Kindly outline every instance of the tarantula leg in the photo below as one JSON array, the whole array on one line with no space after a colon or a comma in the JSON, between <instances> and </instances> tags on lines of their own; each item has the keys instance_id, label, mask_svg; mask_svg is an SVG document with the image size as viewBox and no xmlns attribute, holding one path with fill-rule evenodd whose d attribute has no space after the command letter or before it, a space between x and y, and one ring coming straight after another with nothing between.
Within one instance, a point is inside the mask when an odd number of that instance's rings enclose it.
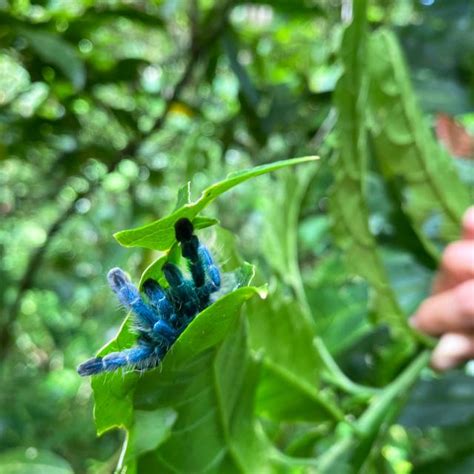
<instances>
[{"instance_id":1,"label":"tarantula leg","mask_svg":"<svg viewBox=\"0 0 474 474\"><path fill-rule=\"evenodd\" d=\"M208 277L213 289L211 290L212 292L216 291L220 288L221 284L221 277L220 272L207 248L200 244L199 251L199 257L204 267L206 274Z\"/></svg>"},{"instance_id":2,"label":"tarantula leg","mask_svg":"<svg viewBox=\"0 0 474 474\"><path fill-rule=\"evenodd\" d=\"M190 272L191 272L194 283L197 288L202 286L205 281L205 271L199 256L199 249L200 243L197 236L193 235L193 224L186 217L176 222L175 227L175 234L177 239L180 243L183 257L187 259Z\"/></svg>"},{"instance_id":3,"label":"tarantula leg","mask_svg":"<svg viewBox=\"0 0 474 474\"><path fill-rule=\"evenodd\" d=\"M190 321L195 316L199 310L199 302L196 293L194 283L186 279L179 268L175 265L171 263L166 263L163 267L164 275L170 286L169 291L175 303L177 313L183 313L185 317L185 321L180 321L179 326Z\"/></svg>"},{"instance_id":4,"label":"tarantula leg","mask_svg":"<svg viewBox=\"0 0 474 474\"><path fill-rule=\"evenodd\" d=\"M113 371L121 367L130 366L136 368L148 368L150 363L154 363L153 356L154 348L146 345L142 345L119 352L114 352L109 354L104 357L98 357L90 359L79 365L77 370L80 376L85 376L94 375L100 373Z\"/></svg>"},{"instance_id":5,"label":"tarantula leg","mask_svg":"<svg viewBox=\"0 0 474 474\"><path fill-rule=\"evenodd\" d=\"M206 276L204 283L200 286L196 286L196 291L199 301L199 310L201 311L209 305L211 301L211 294L217 291L221 285L221 279L220 272L214 262L210 253L204 245L200 244L198 250L198 256L200 264L204 271Z\"/></svg>"},{"instance_id":6,"label":"tarantula leg","mask_svg":"<svg viewBox=\"0 0 474 474\"><path fill-rule=\"evenodd\" d=\"M149 300L150 305L153 307L161 318L167 321L169 321L175 317L175 312L173 307L164 289L154 280L148 278L143 285L143 289Z\"/></svg>"},{"instance_id":7,"label":"tarantula leg","mask_svg":"<svg viewBox=\"0 0 474 474\"><path fill-rule=\"evenodd\" d=\"M138 320L138 324L150 328L157 322L158 318L151 307L146 304L141 297L139 291L131 282L123 271L119 268L114 268L109 271L107 276L109 284L111 288L117 296L121 304L134 313Z\"/></svg>"},{"instance_id":8,"label":"tarantula leg","mask_svg":"<svg viewBox=\"0 0 474 474\"><path fill-rule=\"evenodd\" d=\"M168 348L175 341L179 334L179 332L175 329L167 322L164 320L159 320L153 327L152 331L154 336L160 337Z\"/></svg>"},{"instance_id":9,"label":"tarantula leg","mask_svg":"<svg viewBox=\"0 0 474 474\"><path fill-rule=\"evenodd\" d=\"M189 268L191 273L197 290L208 298L210 293L216 291L220 288L221 282L220 272L215 264L211 255L207 248L199 242L199 239L193 233L193 225L188 219L184 218L176 222L175 227L175 234L177 239L181 245L183 257L189 260ZM206 283L206 275L208 281Z\"/></svg>"}]
</instances>

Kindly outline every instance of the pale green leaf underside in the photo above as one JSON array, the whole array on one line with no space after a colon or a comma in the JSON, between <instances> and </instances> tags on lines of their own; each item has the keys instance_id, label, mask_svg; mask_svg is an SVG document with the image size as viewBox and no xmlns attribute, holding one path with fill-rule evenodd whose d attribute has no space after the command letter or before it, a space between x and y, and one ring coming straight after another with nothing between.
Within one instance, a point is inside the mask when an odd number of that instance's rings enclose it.
<instances>
[{"instance_id":1,"label":"pale green leaf underside","mask_svg":"<svg viewBox=\"0 0 474 474\"><path fill-rule=\"evenodd\" d=\"M371 62L372 58L367 53L367 37L365 8L362 3L356 11L353 22L345 32L343 42L347 47L342 49L347 52L343 58L344 73L338 82L335 93L335 103L339 110L338 133L341 145L340 158L335 167L335 182L332 193L331 212L334 224L333 229L339 244L346 254L348 263L353 272L365 278L371 287L372 307L379 320L388 323L395 334L407 340L406 348L407 352L412 348L412 337L406 319L397 302L389 283L388 277L377 248L377 243L369 228L369 214L366 195L366 180L369 151L367 143L366 105L368 94L367 62Z\"/></svg>"},{"instance_id":2,"label":"pale green leaf underside","mask_svg":"<svg viewBox=\"0 0 474 474\"><path fill-rule=\"evenodd\" d=\"M459 237L462 214L469 205L469 195L467 186L463 185L456 172L453 160L448 155L435 141L418 107L400 47L394 34L388 30L382 29L371 35L369 42L369 65L370 85L368 117L376 157L386 178L393 180L400 193L400 200L404 210L412 221L415 230L427 249L436 257L440 246Z\"/></svg>"}]
</instances>

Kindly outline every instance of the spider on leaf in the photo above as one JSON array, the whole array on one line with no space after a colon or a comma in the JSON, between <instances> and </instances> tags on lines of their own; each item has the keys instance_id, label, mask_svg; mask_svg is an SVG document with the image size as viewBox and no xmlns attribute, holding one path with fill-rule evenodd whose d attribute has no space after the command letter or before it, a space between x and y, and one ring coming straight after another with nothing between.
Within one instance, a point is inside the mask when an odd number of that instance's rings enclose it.
<instances>
[{"instance_id":1,"label":"spider on leaf","mask_svg":"<svg viewBox=\"0 0 474 474\"><path fill-rule=\"evenodd\" d=\"M219 290L221 283L220 272L207 248L201 244L194 232L193 224L186 217L176 221L175 228L176 239L180 244L182 255L187 261L191 279L185 277L177 265L167 262L162 269L169 286L165 289L155 280L147 279L142 286L147 299L142 297L139 291L120 268L112 268L108 274L108 282L121 304L131 311L134 317L134 328L138 335L137 345L129 349L90 359L78 366L78 374L85 376L108 372L124 367L139 370L151 369L158 365L175 341L197 314L211 304L213 293Z\"/></svg>"}]
</instances>

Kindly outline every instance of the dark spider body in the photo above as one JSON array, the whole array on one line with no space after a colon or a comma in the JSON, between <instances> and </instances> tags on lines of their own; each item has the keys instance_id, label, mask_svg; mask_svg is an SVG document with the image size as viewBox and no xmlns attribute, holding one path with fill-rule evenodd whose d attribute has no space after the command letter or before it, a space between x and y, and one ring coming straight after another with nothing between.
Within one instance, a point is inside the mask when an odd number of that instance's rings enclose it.
<instances>
[{"instance_id":1,"label":"dark spider body","mask_svg":"<svg viewBox=\"0 0 474 474\"><path fill-rule=\"evenodd\" d=\"M158 365L178 337L197 314L211 304L212 293L218 291L221 285L221 277L220 272L208 250L193 233L193 224L184 217L175 223L175 234L181 248L182 255L187 261L191 279L185 277L178 266L167 262L163 267L163 273L170 287L164 289L156 280L149 279L142 284L146 299L145 299L120 268L114 268L108 272L108 282L121 304L134 314L134 326L138 336L137 345L132 348L87 360L78 367L78 372L82 377L115 370L124 367L140 370L150 369Z\"/></svg>"}]
</instances>

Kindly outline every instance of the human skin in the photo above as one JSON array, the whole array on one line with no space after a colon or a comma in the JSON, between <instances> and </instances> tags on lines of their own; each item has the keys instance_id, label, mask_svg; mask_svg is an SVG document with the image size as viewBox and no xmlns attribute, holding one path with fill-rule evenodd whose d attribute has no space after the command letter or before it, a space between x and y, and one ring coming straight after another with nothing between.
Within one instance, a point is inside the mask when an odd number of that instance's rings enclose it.
<instances>
[{"instance_id":1,"label":"human skin","mask_svg":"<svg viewBox=\"0 0 474 474\"><path fill-rule=\"evenodd\" d=\"M449 244L443 252L440 268L434 280L431 296L425 299L411 319L410 322L414 328L434 336L440 336L439 342L433 352L431 362L433 368L443 371L454 367L464 361L474 357L474 205L465 212L462 223L462 235L461 240Z\"/></svg>"}]
</instances>

